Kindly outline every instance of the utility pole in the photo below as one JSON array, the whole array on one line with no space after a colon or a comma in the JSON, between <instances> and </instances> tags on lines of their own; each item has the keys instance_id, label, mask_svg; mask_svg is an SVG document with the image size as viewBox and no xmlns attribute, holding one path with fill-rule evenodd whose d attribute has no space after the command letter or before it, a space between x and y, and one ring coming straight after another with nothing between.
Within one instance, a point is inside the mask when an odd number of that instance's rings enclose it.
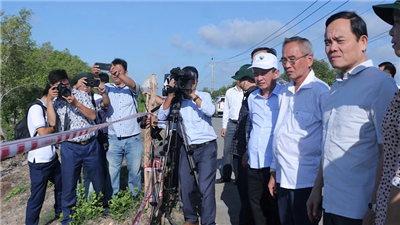
<instances>
[{"instance_id":1,"label":"utility pole","mask_svg":"<svg viewBox=\"0 0 400 225\"><path fill-rule=\"evenodd\" d=\"M211 76L212 80L211 89L211 93L213 93L214 89L214 67L215 67L213 63L213 58L211 58L211 66L210 64L211 68Z\"/></svg>"}]
</instances>

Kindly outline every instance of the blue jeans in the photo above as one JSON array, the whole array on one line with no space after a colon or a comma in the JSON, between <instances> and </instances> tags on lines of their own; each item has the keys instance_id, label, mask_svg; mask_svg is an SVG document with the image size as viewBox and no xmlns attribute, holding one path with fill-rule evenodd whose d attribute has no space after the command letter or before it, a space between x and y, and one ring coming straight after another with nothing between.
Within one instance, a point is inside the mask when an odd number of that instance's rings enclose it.
<instances>
[{"instance_id":1,"label":"blue jeans","mask_svg":"<svg viewBox=\"0 0 400 225\"><path fill-rule=\"evenodd\" d=\"M113 195L117 193L120 189L120 173L123 157L125 157L126 162L129 175L128 182L128 186L134 196L136 196L141 189L141 165L143 153L143 147L140 133L137 135L129 138L123 139L118 140L117 135L109 135L109 149L106 154L107 162L108 167L113 191ZM137 188L137 191L134 189Z\"/></svg>"}]
</instances>

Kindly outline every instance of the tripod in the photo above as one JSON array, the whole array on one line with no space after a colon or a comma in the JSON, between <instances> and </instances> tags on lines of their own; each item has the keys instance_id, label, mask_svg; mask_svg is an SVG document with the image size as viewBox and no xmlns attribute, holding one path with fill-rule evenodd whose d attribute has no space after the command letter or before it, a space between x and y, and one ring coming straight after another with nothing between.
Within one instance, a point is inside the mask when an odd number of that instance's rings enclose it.
<instances>
[{"instance_id":1,"label":"tripod","mask_svg":"<svg viewBox=\"0 0 400 225\"><path fill-rule=\"evenodd\" d=\"M188 144L188 140L185 127L180 112L182 94L178 90L171 102L170 113L167 120L166 137L165 137L163 149L156 155L160 155L160 163L164 163L159 172L162 172L165 176L163 191L163 198L162 205L154 201L150 203L153 207L153 216L159 208L164 212L165 217L169 220L170 224L176 225L170 214L172 210L176 205L179 200L178 193L178 175L180 152L180 148L183 144L190 167L190 172L194 177L196 186L198 186L198 171L193 156L193 152ZM154 183L157 184L153 193L153 201L159 198L158 194L161 187L159 185L164 177L154 178ZM180 130L183 141L178 137L178 130ZM154 151L153 149L151 158L154 159ZM153 112L158 109L154 109Z\"/></svg>"}]
</instances>

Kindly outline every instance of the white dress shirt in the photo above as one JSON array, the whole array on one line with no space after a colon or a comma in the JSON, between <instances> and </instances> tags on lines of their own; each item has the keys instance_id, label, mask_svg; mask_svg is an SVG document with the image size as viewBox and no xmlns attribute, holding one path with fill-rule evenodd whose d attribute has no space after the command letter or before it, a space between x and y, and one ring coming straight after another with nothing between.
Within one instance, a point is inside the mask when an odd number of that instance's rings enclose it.
<instances>
[{"instance_id":1,"label":"white dress shirt","mask_svg":"<svg viewBox=\"0 0 400 225\"><path fill-rule=\"evenodd\" d=\"M324 192L323 207L326 212L353 219L362 219L367 211L373 192L375 179L380 153L378 144L383 143L382 136L382 119L397 89L394 79L372 65L372 61L368 60L360 64L345 74L339 74L331 89L328 97L323 107L323 136L322 140L323 152L323 166Z\"/></svg>"},{"instance_id":2,"label":"white dress shirt","mask_svg":"<svg viewBox=\"0 0 400 225\"><path fill-rule=\"evenodd\" d=\"M296 189L313 187L318 172L322 151L321 141L322 135L322 106L329 94L329 86L325 83L316 77L312 69L297 91L295 93L293 81L282 88L280 95L280 109L274 133L273 150L274 161L271 166L272 169L276 169L276 179L282 188L291 189Z\"/></svg>"},{"instance_id":3,"label":"white dress shirt","mask_svg":"<svg viewBox=\"0 0 400 225\"><path fill-rule=\"evenodd\" d=\"M243 96L243 92L242 90L238 90L237 86L234 86L226 91L225 96L225 101L223 113L222 128L225 129L227 128L227 124L229 119L234 120L238 120L239 114L240 109L242 105Z\"/></svg>"}]
</instances>

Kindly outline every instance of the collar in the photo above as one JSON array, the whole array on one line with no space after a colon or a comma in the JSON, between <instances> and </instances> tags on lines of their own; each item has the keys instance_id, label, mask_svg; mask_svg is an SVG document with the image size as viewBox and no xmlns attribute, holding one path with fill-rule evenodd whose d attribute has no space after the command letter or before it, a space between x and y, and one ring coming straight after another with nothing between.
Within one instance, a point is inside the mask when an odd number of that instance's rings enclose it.
<instances>
[{"instance_id":1,"label":"collar","mask_svg":"<svg viewBox=\"0 0 400 225\"><path fill-rule=\"evenodd\" d=\"M36 99L39 100L47 109L47 104L43 101L40 99Z\"/></svg>"},{"instance_id":2,"label":"collar","mask_svg":"<svg viewBox=\"0 0 400 225\"><path fill-rule=\"evenodd\" d=\"M280 92L282 86L277 83L276 84L276 85L272 93L269 95L267 99L271 97L271 95L273 95L278 96ZM258 89L257 97L258 96L259 96L265 99L265 97L264 97L260 94L261 90L262 89Z\"/></svg>"},{"instance_id":3,"label":"collar","mask_svg":"<svg viewBox=\"0 0 400 225\"><path fill-rule=\"evenodd\" d=\"M315 77L315 74L313 70L311 68L311 70L304 81L303 82L300 86L298 90L297 91L301 90L299 89L311 88L311 84ZM288 85L288 90L293 93L295 93L294 88L294 81L291 81Z\"/></svg>"},{"instance_id":4,"label":"collar","mask_svg":"<svg viewBox=\"0 0 400 225\"><path fill-rule=\"evenodd\" d=\"M115 83L108 83L109 85L117 88L123 88L127 85L125 83L122 87L118 87Z\"/></svg>"},{"instance_id":5,"label":"collar","mask_svg":"<svg viewBox=\"0 0 400 225\"><path fill-rule=\"evenodd\" d=\"M341 82L350 78L349 74L350 75L354 76L356 75L365 69L369 67L373 67L373 63L372 60L368 60L356 66L352 69L346 73L345 74L339 73L336 77L336 81Z\"/></svg>"},{"instance_id":6,"label":"collar","mask_svg":"<svg viewBox=\"0 0 400 225\"><path fill-rule=\"evenodd\" d=\"M237 85L236 85L233 87L235 91L236 90L238 92L242 92L244 90L238 90Z\"/></svg>"}]
</instances>

